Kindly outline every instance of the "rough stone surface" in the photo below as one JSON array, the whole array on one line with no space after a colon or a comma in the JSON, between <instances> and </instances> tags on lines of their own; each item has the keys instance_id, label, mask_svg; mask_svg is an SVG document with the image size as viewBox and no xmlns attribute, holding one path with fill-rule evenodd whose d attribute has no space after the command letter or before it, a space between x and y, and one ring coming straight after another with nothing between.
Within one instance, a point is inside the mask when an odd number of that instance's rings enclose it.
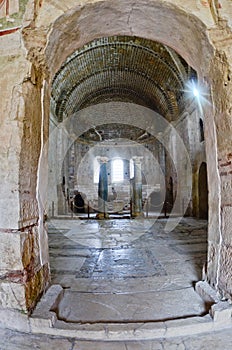
<instances>
[{"instance_id":1,"label":"rough stone surface","mask_svg":"<svg viewBox=\"0 0 232 350\"><path fill-rule=\"evenodd\" d=\"M225 322L231 323L232 319L232 306L227 302L218 302L218 303L212 306L211 309L211 313L215 322L222 322L227 323Z\"/></svg>"},{"instance_id":2,"label":"rough stone surface","mask_svg":"<svg viewBox=\"0 0 232 350\"><path fill-rule=\"evenodd\" d=\"M78 39L81 46L85 40L91 41L93 33L97 36L101 36L105 33L112 35L115 31L120 32L119 27L124 29L123 34L141 35L142 32L147 37L167 43L170 36L167 32L167 26L163 27L167 19L172 20L172 33L178 26L178 37L173 37L170 46L174 47L191 64L198 69L199 75L203 76L202 71L209 71L207 64L211 62L210 58L212 53L210 46L204 38L204 29L202 28L196 33L191 27L194 21L188 17L188 25L186 25L184 20L179 21L183 13L178 12L178 10L171 6L166 8L164 4L158 1L152 3L153 8L145 2L132 6L128 3L126 7L119 2L113 5L109 2L106 4L97 2L88 7L78 8L79 12L75 14L72 8L73 3L71 2L67 5L70 10L66 12L65 22L60 15L67 10L60 4L52 4L46 3L38 19L37 26L41 25L44 22L47 26L49 22L49 13L53 7L53 14L52 21L55 17L59 17L59 19L54 27L50 37L51 41L47 49L47 54L53 50L54 54L63 61L65 57L79 45L77 42L66 45L67 51L61 55L54 48L53 38L63 48L62 42L67 42L66 34L58 30L59 26L66 33L75 30L79 35ZM219 197L219 177L214 175L217 174L217 155L215 138L217 135L219 144L224 143L227 138L223 130L220 134L215 134L214 124L212 122L212 113L209 111L210 119L207 124L208 135L206 141L208 153L207 158L209 164L210 192L210 210L209 241L214 242L219 240L217 227L220 225L218 201ZM208 27L211 30L217 15L217 6L211 3L211 7L208 2L190 2L183 4L183 2L178 1L173 3L181 7L181 11L186 9L202 20ZM225 59L225 67L221 67L215 59L215 68L209 75L209 81L213 81L215 90L221 91L220 83L224 83L225 74L221 71L227 71ZM209 267L208 271L210 283L216 286L217 276L217 265L218 257L216 254L211 262L209 259ZM214 39L215 45L221 46L219 37L223 32L219 30L216 34L212 30L210 34L218 37ZM83 29L91 16L91 11L94 12L95 21L91 21L91 26L88 26L88 33ZM227 6L222 7L220 11L221 17L225 16ZM54 67L59 67L60 63L54 61L52 55L50 60L54 63ZM189 37L194 38L189 48L189 41L184 39ZM100 19L96 13L105 14L103 16L104 20ZM199 52L203 54L204 59L197 62L200 57ZM120 24L118 20L120 9L124 8L120 16ZM79 26L76 27L75 15L79 21ZM111 24L110 31L107 27L109 20ZM229 96L226 92L225 97L229 102ZM86 39L81 35L84 31L86 35ZM223 77L218 79L219 85L214 77ZM187 27L190 31L187 35L186 29ZM157 31L153 26L157 24ZM148 24L151 19L153 24ZM182 33L187 36L182 38ZM194 23L194 29L198 26ZM201 33L201 38L198 37L199 33ZM108 7L111 6L110 13ZM151 33L156 33L156 37ZM46 10L51 9L45 14ZM117 17L117 23L114 22ZM184 47L180 46L182 42ZM220 249L215 250L218 253ZM194 40L195 44L191 45ZM152 32L149 28L153 28ZM221 129L217 128L217 132ZM183 31L179 28L184 28ZM215 153L211 151L214 149Z\"/></svg>"},{"instance_id":3,"label":"rough stone surface","mask_svg":"<svg viewBox=\"0 0 232 350\"><path fill-rule=\"evenodd\" d=\"M37 190L42 189L43 181L39 171L41 146L48 136L49 98L50 83L57 70L68 56L76 49L97 37L116 35L133 35L159 41L174 48L198 73L199 79L208 83L213 105L204 108L206 123L206 157L208 165L209 193L209 252L207 274L208 282L230 300L232 295L231 276L231 245L229 231L232 193L231 178L231 102L232 90L231 67L231 3L227 1L181 1L141 0L135 3L131 1L83 1L78 4L74 1L51 1L47 0L33 7L31 1L24 21L27 27L22 31L0 36L0 73L1 79L0 116L1 127L0 136L1 141L0 170L1 175L0 204L0 229L10 230L11 242L8 243L16 254L12 261L7 257L2 258L4 271L21 267L23 254L29 270L35 272L30 277L31 285L27 285L26 291L28 306L34 303L48 281L48 263L46 235L43 222L46 207ZM14 230L23 229L29 225L35 225L39 218L39 224L37 240L38 249L34 251L25 243L25 250L19 258L19 245L15 246ZM12 289L2 284L2 299L7 306L16 307L15 298L12 297ZM46 93L42 94L43 80L46 76L48 84ZM21 285L17 285L20 300L24 305ZM39 259L42 265L37 267Z\"/></svg>"},{"instance_id":4,"label":"rough stone surface","mask_svg":"<svg viewBox=\"0 0 232 350\"><path fill-rule=\"evenodd\" d=\"M17 311L10 309L7 310L7 313L5 308L0 308L0 328L4 329L5 328L13 330L16 330L23 333L30 333L31 329L29 322L28 316L23 312Z\"/></svg>"},{"instance_id":5,"label":"rough stone surface","mask_svg":"<svg viewBox=\"0 0 232 350\"><path fill-rule=\"evenodd\" d=\"M21 47L17 47L17 53L14 44L14 34L13 37L13 48L8 50L7 49L8 55L1 56L0 62L1 80L1 86L4 86L1 102L1 161L0 165L1 177L1 198L0 202L1 208L0 227L6 229L18 229L18 221L20 220L18 184L19 180L19 168L20 154L22 135L22 122L24 111L24 105L22 95L22 89L20 85L24 77L28 72L28 63L23 56L23 53ZM0 39L0 50L6 47L6 43ZM5 206L5 199L7 198L9 207ZM17 34L16 39L19 44L19 38ZM9 208L10 208L11 215L9 215Z\"/></svg>"},{"instance_id":6,"label":"rough stone surface","mask_svg":"<svg viewBox=\"0 0 232 350\"><path fill-rule=\"evenodd\" d=\"M155 222L151 219L135 220L109 220L104 222L79 220L52 220L49 224L50 229L49 240L51 260L52 283L59 283L64 289L62 296L53 311L55 311L58 319L68 322L122 322L126 320L132 322L152 320L156 321L203 314L207 312L204 301L199 297L192 287L192 283L200 278L202 265L206 256L206 233L205 221L198 221L191 219L184 219L175 229L172 233L164 233L164 227L167 220L163 219ZM51 308L47 304L43 302L47 309ZM78 264L81 258L82 263Z\"/></svg>"},{"instance_id":7,"label":"rough stone surface","mask_svg":"<svg viewBox=\"0 0 232 350\"><path fill-rule=\"evenodd\" d=\"M6 283L0 283L0 306L4 308L11 308L20 310L24 311L26 310L25 289L23 285L15 283L10 282Z\"/></svg>"},{"instance_id":8,"label":"rough stone surface","mask_svg":"<svg viewBox=\"0 0 232 350\"><path fill-rule=\"evenodd\" d=\"M0 242L1 240L0 249L0 272L2 276L5 273L10 272L16 270L20 271L23 268L21 256L21 234L18 232L13 233L5 231L1 232L0 233Z\"/></svg>"},{"instance_id":9,"label":"rough stone surface","mask_svg":"<svg viewBox=\"0 0 232 350\"><path fill-rule=\"evenodd\" d=\"M229 350L231 347L231 329L209 333L205 333L196 335L170 338L162 338L154 340L150 340L144 341L145 340L119 341L85 341L62 337L57 337L46 335L37 335L14 332L13 331L0 329L0 346L1 350L11 350L15 348L22 350L34 348L38 348L42 350L48 349L71 350L125 350L123 349L132 350L186 350L184 349L193 350L207 350L213 347L216 349L222 349Z\"/></svg>"},{"instance_id":10,"label":"rough stone surface","mask_svg":"<svg viewBox=\"0 0 232 350\"><path fill-rule=\"evenodd\" d=\"M0 330L1 335L0 346L0 350L11 350L15 348L18 350L23 350L37 348L43 350L48 350L46 349L53 350L57 349L64 350L70 350L72 346L72 341L68 339L53 338L48 336L31 335L29 334L25 335L25 333L18 333L6 330Z\"/></svg>"},{"instance_id":11,"label":"rough stone surface","mask_svg":"<svg viewBox=\"0 0 232 350\"><path fill-rule=\"evenodd\" d=\"M232 258L231 260L232 252L232 246L228 245L222 244L220 254L221 252L220 261L220 269L219 282L219 286L221 293L222 297L229 298L230 300L230 296L232 293Z\"/></svg>"},{"instance_id":12,"label":"rough stone surface","mask_svg":"<svg viewBox=\"0 0 232 350\"><path fill-rule=\"evenodd\" d=\"M44 291L45 291L49 282L49 269L48 265L43 265L38 271L34 271L34 273L27 282L25 289L26 302L27 310L29 310L33 309Z\"/></svg>"},{"instance_id":13,"label":"rough stone surface","mask_svg":"<svg viewBox=\"0 0 232 350\"><path fill-rule=\"evenodd\" d=\"M231 247L232 243L231 231L232 223L232 207L228 206L223 208L223 220L222 224L223 236L223 241L226 245L230 245Z\"/></svg>"},{"instance_id":14,"label":"rough stone surface","mask_svg":"<svg viewBox=\"0 0 232 350\"><path fill-rule=\"evenodd\" d=\"M37 305L36 309L33 313L33 318L48 318L49 320L50 314L50 310L56 308L60 298L62 298L63 292L63 288L59 285L52 285Z\"/></svg>"},{"instance_id":15,"label":"rough stone surface","mask_svg":"<svg viewBox=\"0 0 232 350\"><path fill-rule=\"evenodd\" d=\"M211 287L210 286L206 281L200 281L196 283L195 289L197 293L201 296L204 301L211 303L216 303L220 300L219 299L215 290Z\"/></svg>"},{"instance_id":16,"label":"rough stone surface","mask_svg":"<svg viewBox=\"0 0 232 350\"><path fill-rule=\"evenodd\" d=\"M0 43L1 59L0 69L1 73L1 83L4 87L2 96L1 111L1 126L1 150L1 175L3 175L1 185L0 216L1 240L1 273L6 272L10 275L4 277L23 282L27 282L26 291L22 292L23 285L16 286L20 291L18 297L20 301L18 305L21 310L21 303L30 308L44 288L44 281L41 287L33 276L41 267L39 260L41 252L38 242L38 232L34 226L38 220L38 206L36 196L38 158L40 150L41 115L40 86L38 77L33 76L31 65L26 59L26 55L19 32L9 36L13 39L6 55L6 36L1 37ZM6 292L4 305L17 307L9 289L1 288ZM22 301L23 295L28 299ZM34 294L27 296L27 292ZM21 233L16 229L22 229ZM30 104L33 99L34 104ZM35 114L33 108L37 110ZM6 207L6 198L8 203ZM6 295L9 290L9 296ZM32 302L28 302L31 298Z\"/></svg>"}]
</instances>

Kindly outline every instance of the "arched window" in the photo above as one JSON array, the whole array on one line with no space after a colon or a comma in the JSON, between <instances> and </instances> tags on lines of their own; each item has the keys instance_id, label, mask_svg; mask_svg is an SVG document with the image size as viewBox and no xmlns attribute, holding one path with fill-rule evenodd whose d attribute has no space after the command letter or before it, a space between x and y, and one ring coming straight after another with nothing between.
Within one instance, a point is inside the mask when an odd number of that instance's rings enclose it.
<instances>
[{"instance_id":1,"label":"arched window","mask_svg":"<svg viewBox=\"0 0 232 350\"><path fill-rule=\"evenodd\" d=\"M134 178L134 163L133 159L130 159L130 179Z\"/></svg>"},{"instance_id":2,"label":"arched window","mask_svg":"<svg viewBox=\"0 0 232 350\"><path fill-rule=\"evenodd\" d=\"M112 161L112 182L120 182L124 180L124 171L123 160L121 159L116 159Z\"/></svg>"},{"instance_id":3,"label":"arched window","mask_svg":"<svg viewBox=\"0 0 232 350\"><path fill-rule=\"evenodd\" d=\"M203 120L201 119L199 120L200 134L200 142L204 141L204 127Z\"/></svg>"},{"instance_id":4,"label":"arched window","mask_svg":"<svg viewBox=\"0 0 232 350\"><path fill-rule=\"evenodd\" d=\"M95 158L94 159L94 163L93 167L94 175L94 183L97 183L95 184L99 183L99 176L100 168L100 164L97 157Z\"/></svg>"}]
</instances>

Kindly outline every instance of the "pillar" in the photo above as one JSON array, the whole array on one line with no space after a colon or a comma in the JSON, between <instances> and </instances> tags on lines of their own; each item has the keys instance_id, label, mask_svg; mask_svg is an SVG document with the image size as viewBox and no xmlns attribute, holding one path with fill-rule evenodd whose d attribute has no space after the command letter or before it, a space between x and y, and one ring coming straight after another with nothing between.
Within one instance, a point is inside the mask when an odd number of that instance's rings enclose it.
<instances>
[{"instance_id":1,"label":"pillar","mask_svg":"<svg viewBox=\"0 0 232 350\"><path fill-rule=\"evenodd\" d=\"M46 183L47 169L43 155L46 143L47 116L43 111L41 100L45 96L46 84L41 79L41 75L36 73L33 67L24 59L25 49L16 51L9 47L9 54L2 62L0 69L0 80L5 92L0 99L0 115L4 117L0 131L1 157L0 171L1 175L0 194L0 298L0 308L7 308L17 310L24 313L29 312L33 309L49 283L49 269L47 236L45 220L46 216L46 207L44 199L44 193L46 194ZM9 43L13 37L13 42L17 40L19 48L22 40L16 35L8 38ZM45 133L41 134L42 126Z\"/></svg>"},{"instance_id":2,"label":"pillar","mask_svg":"<svg viewBox=\"0 0 232 350\"><path fill-rule=\"evenodd\" d=\"M108 189L108 183L107 166L108 158L106 157L101 157L99 158L100 166L99 176L98 191L98 210L99 212L97 216L99 219L103 219L107 217L107 209Z\"/></svg>"},{"instance_id":3,"label":"pillar","mask_svg":"<svg viewBox=\"0 0 232 350\"><path fill-rule=\"evenodd\" d=\"M142 208L142 165L141 160L142 162L143 157L133 157L134 167L134 177L132 180L132 217L136 217L141 216L143 215Z\"/></svg>"}]
</instances>

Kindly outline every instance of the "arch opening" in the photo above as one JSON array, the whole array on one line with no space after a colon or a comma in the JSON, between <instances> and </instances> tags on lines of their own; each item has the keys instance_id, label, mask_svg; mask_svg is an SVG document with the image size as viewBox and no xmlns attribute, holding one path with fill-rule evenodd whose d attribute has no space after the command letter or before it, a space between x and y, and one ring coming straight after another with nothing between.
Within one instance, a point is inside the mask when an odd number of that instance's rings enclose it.
<instances>
[{"instance_id":1,"label":"arch opening","mask_svg":"<svg viewBox=\"0 0 232 350\"><path fill-rule=\"evenodd\" d=\"M177 77L176 81L177 86L181 86L181 78L193 68L197 73L200 82L210 80L210 71L209 66L213 55L213 51L208 39L208 34L205 23L198 19L196 13L186 16L186 12L183 8L157 1L147 3L143 1L131 7L132 3L119 0L116 4L112 1L103 2L85 5L81 8L71 8L63 15L54 13L48 36L44 61L35 63L35 75L39 73L36 70L44 70L39 80L33 86L33 92L29 88L25 94L27 99L26 108L28 115L32 116L34 110L36 116L42 115L42 123L40 131L40 117L32 133L39 141L41 129L44 133L41 140L45 145L48 137L47 126L52 85L56 74L62 70L62 66L70 56L90 43L104 38L121 37L132 37L141 40L161 43L161 48L165 47L166 53L174 63L175 69L170 72ZM179 113L183 112L180 101L183 94L178 94L172 85L171 91L158 79L154 85L154 94L150 93L153 82L148 74L142 75L140 70L134 72L128 71L127 76L128 81L137 79L137 88L117 86L109 87L102 86L90 92L91 80L86 77L79 83L86 87L87 93L78 103L79 108L88 108L88 101L92 100L92 106L100 104L102 97L106 101L120 102L120 95L124 102L133 103L139 100L139 105L148 107L161 114L179 130L184 131L191 129L182 128L183 124L178 124ZM34 201L39 203L40 215L37 244L38 248L36 261L44 266L49 262L46 255L47 245L45 237L44 219L43 215L47 209L45 185L42 181L47 166L46 158L43 162L39 156L39 146L34 148L34 159L38 160L39 168L34 177L38 179L37 190L37 196ZM54 128L50 130L50 139L53 130L59 129L58 136L62 140L62 131L59 127L63 117L67 119L75 110L75 94L81 91L75 84L68 89L68 94L63 90L57 99L53 96L57 108L51 117ZM210 145L216 145L215 139L216 135L212 121L211 107L207 106L205 111L206 149L207 157L210 162L208 178L211 179L217 168L216 163L216 147L211 148ZM63 195L63 188L67 190L68 176L73 176L72 172L65 174L55 172L57 166L53 164L53 182L56 191ZM157 146L158 162L162 172L168 179L172 174L171 160L167 166L162 146ZM183 172L183 180L186 186L178 186L174 175L173 178L173 191L178 193L179 188L185 188L179 199L189 192L191 185L184 166L176 172ZM219 178L209 182L209 202L212 203L212 197L216 204L219 192ZM210 222L209 227L210 238L216 226L212 229L212 219L215 224L215 214L220 222L218 217L220 210L213 210L210 204L209 209ZM149 137L140 133L140 141L146 149L150 148ZM57 149L54 141L52 148L52 154L64 159L64 154L62 149ZM210 281L215 282L219 270L211 264ZM171 147L170 158L180 159L178 152L175 147ZM139 90L139 78L147 88L145 99L142 93L143 89ZM191 135L187 131L182 137L188 148ZM57 202L57 195L51 192L49 187L50 204ZM22 149L21 156L21 165L25 167L24 162L28 152ZM43 20L39 13L35 25L43 27ZM101 80L108 72L104 71L93 74ZM28 222L32 223L27 216L29 209L25 206L21 208ZM36 102L35 106L28 107L31 96L36 97ZM176 135L169 136L168 145L174 144ZM27 47L30 35L26 38L28 32L26 28L23 33ZM64 148L70 148L73 143L65 139ZM37 204L32 203L33 211L36 217ZM183 61L187 62L188 69L183 71ZM116 56L111 45L112 62ZM34 299L27 304L28 309L35 303ZM84 147L91 146L82 144L82 157L85 153ZM179 202L181 206L186 207L185 199ZM44 277L48 282L48 274L45 270ZM94 123L88 130L99 126ZM175 35L170 36L170 27ZM42 83L42 76L48 79ZM50 210L54 213L55 209L52 205ZM152 56L148 62L152 66ZM95 137L103 137L99 135L95 131ZM95 18L95 21L89 21L88 18ZM32 289L27 288L28 296ZM75 36L66 34L75 32ZM102 119L100 125L106 124ZM24 185L25 181L22 181L22 190ZM87 131L83 128L82 134ZM192 38L191 44L188 37ZM112 19L109 27L109 19ZM43 67L44 62L47 68ZM24 142L23 147L27 148ZM23 176L21 171L21 180Z\"/></svg>"},{"instance_id":2,"label":"arch opening","mask_svg":"<svg viewBox=\"0 0 232 350\"><path fill-rule=\"evenodd\" d=\"M199 172L198 182L199 202L199 218L202 219L208 219L208 186L207 171L207 167L206 163L203 162L200 167Z\"/></svg>"},{"instance_id":3,"label":"arch opening","mask_svg":"<svg viewBox=\"0 0 232 350\"><path fill-rule=\"evenodd\" d=\"M130 62L121 67L119 63L124 54L129 59L128 51L125 50L123 44L128 48L132 44L133 50L135 40L140 50L146 41L140 33L140 37L116 36L101 37L92 41L86 42L85 47L78 47L75 52L64 60L57 71L53 81L54 85L52 91L52 112L57 121L62 123L71 118L76 111L83 110L104 103L118 102L123 103L137 103L141 106L151 109L155 112L159 112L169 123L173 123L182 136L186 143L187 151L194 153L197 149L191 150L192 144L190 139L186 138L188 131L184 122L179 124L179 119L186 111L186 101L185 86L187 81L193 77L196 79L196 73L177 52L164 44L156 43L170 60L172 68L166 71L166 63L160 72L166 72L166 77L163 81L157 76L155 82L151 77L153 73L149 67L141 72L141 62ZM123 135L119 135L123 128L109 123L101 115L89 129L81 134L78 140L82 142L81 149L87 141L87 147L93 148L95 144L99 144L105 141L113 141L115 136L129 139L149 149L151 144L145 127L143 133L134 138L137 130L133 127ZM174 176L171 161L175 158L175 163L181 160L181 156L176 149L175 144L177 135L169 135L168 143L170 148L169 159L165 158L163 146L156 145L156 149L159 166L164 177L172 180L170 196L174 202L173 193L177 193L179 188L185 188L179 201L178 208L174 215L186 207L187 196L184 192L188 193L191 188L192 173L189 177L183 163L174 171L179 172L183 169L184 175L183 179L178 182L175 174ZM104 51L106 55L105 62L110 69L99 69L95 63L96 72L84 78L80 77L78 85L75 70L78 69L79 63L75 66L74 62L78 62L79 58L87 52L93 52L93 58L104 45L108 49ZM199 116L196 105L195 114L191 115L193 128L199 128L198 120ZM74 76L74 84L65 88L63 76L70 76ZM163 193L159 182L157 187L159 187L156 198L163 199ZM135 191L143 193L140 188L140 180L138 180ZM149 207L145 206L144 213L149 212ZM150 58L149 64L152 68L154 63ZM138 74L144 84L139 84ZM144 96L143 86L148 87ZM134 198L135 202L140 206L138 198ZM188 101L192 108L195 102ZM164 137L166 132L162 132L159 137ZM98 53L97 57L105 57ZM138 69L133 70L137 63ZM159 87L152 90L151 86ZM159 210L164 206L159 204ZM103 81L107 85L101 85ZM64 91L68 92L64 96ZM81 95L84 90L85 95ZM192 208L188 208L190 213ZM94 45L97 47L96 52ZM154 53L151 58L155 57ZM132 85L135 80L136 84Z\"/></svg>"}]
</instances>

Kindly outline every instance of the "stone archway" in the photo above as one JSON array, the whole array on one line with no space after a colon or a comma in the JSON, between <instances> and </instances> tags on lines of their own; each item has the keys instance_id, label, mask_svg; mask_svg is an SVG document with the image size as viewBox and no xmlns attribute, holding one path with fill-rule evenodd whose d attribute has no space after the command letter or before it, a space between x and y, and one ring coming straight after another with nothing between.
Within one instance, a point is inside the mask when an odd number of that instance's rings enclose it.
<instances>
[{"instance_id":1,"label":"stone archway","mask_svg":"<svg viewBox=\"0 0 232 350\"><path fill-rule=\"evenodd\" d=\"M77 49L93 40L104 36L123 35L131 35L149 39L163 43L169 46L178 52L197 72L201 82L211 80L211 63L213 60L213 47L208 38L208 33L206 26L210 27L213 23L203 23L203 18L199 18L191 14L193 10L180 8L172 3L165 4L161 1L144 1L134 4L131 2L118 1L116 4L112 1L89 4L80 8L71 8L62 16L58 16L51 29L48 43L46 49L47 64L50 71L50 82L65 60ZM204 116L205 128L208 130L206 134L206 144L207 158L209 154L208 150L210 150L210 165L208 170L209 178L214 177L213 183L209 182L209 203L214 202L214 207L209 205L209 242L217 242L218 231L214 229L220 225L219 210L219 201L220 184L217 170L216 132L215 125L212 121L213 110L211 105L204 106ZM209 260L208 269L210 275L209 280L212 284L216 283L218 277L216 268L217 260L215 255L213 261ZM66 33L76 33L69 37ZM39 19L42 24L42 11ZM170 30L174 33L176 35L170 35ZM218 203L218 208L215 208L215 203ZM193 38L190 44L189 37ZM169 26L166 25L168 20ZM65 46L65 50L61 49ZM214 248L209 247L210 250Z\"/></svg>"},{"instance_id":2,"label":"stone archway","mask_svg":"<svg viewBox=\"0 0 232 350\"><path fill-rule=\"evenodd\" d=\"M97 2L92 4L87 4L80 9L79 7L70 8L64 15L60 16L60 11L57 12L57 17L52 26L47 43L45 55L46 57L46 64L49 69L49 79L48 86L50 86L52 79L65 60L77 49L83 46L94 39L104 36L121 35L132 35L146 38L164 43L177 51L197 72L200 80L204 77L210 75L209 71L210 69L209 63L213 57L213 49L208 39L206 28L202 21L196 17L189 15L187 18L185 11L172 4L164 5L162 1L142 1L135 5L130 1L126 3L122 0L116 3L113 1ZM214 176L217 166L216 162L215 137L215 126L212 122L212 114L211 107L207 106L204 111L205 115L205 126L208 130L206 144L206 148L211 148L210 143L214 144L214 151L211 158L209 172L209 176ZM214 221L209 222L209 235L215 236L215 221L220 222L215 211ZM210 193L213 198L217 197L219 192L219 183L215 178L214 185L210 189ZM43 12L42 10L38 19L38 24L43 25ZM213 280L217 279L214 262L212 268ZM170 27L176 35L170 36ZM169 26L165 25L166 21L169 21ZM192 39L191 44L188 39L190 36ZM49 105L48 101L44 104ZM211 223L214 227L210 228ZM47 116L49 112L47 108Z\"/></svg>"},{"instance_id":3,"label":"stone archway","mask_svg":"<svg viewBox=\"0 0 232 350\"><path fill-rule=\"evenodd\" d=\"M174 200L174 191L173 182L173 178L170 176L168 181L166 197L167 205L167 210L170 212L173 206Z\"/></svg>"},{"instance_id":4,"label":"stone archway","mask_svg":"<svg viewBox=\"0 0 232 350\"><path fill-rule=\"evenodd\" d=\"M206 163L202 163L199 170L198 183L199 203L199 218L204 219L208 219L208 190L207 171L207 167Z\"/></svg>"},{"instance_id":5,"label":"stone archway","mask_svg":"<svg viewBox=\"0 0 232 350\"><path fill-rule=\"evenodd\" d=\"M1 305L17 309L30 310L35 304L48 282L48 251L44 218L46 203L46 185L44 181L47 172L46 143L49 137L48 128L51 83L54 76L66 58L76 50L92 40L103 36L120 35L129 35L141 37L161 42L173 48L196 70L201 81L207 81L211 86L214 108L208 105L204 110L205 137L209 184L209 234L208 281L225 296L231 297L232 291L231 270L227 262L231 260L232 244L228 242L231 212L231 192L230 175L231 153L228 149L227 141L230 134L230 117L229 108L231 101L231 86L229 74L229 44L223 48L217 34L226 39L231 33L229 29L218 27L214 30L215 22L208 7L203 14L193 3L190 8L188 3L178 6L173 2L157 0L141 0L137 2L121 0L109 1L86 2L82 5L73 6L73 1L59 2L46 2L33 13L22 33L25 45L23 48L20 33L13 34L14 44L9 54L11 58L6 65L12 72L12 81L8 75L7 91L12 91L14 104L3 102L3 115L9 115L4 122L1 132L5 135L17 135L12 142L7 137L11 158L1 165L7 167L9 173L13 170L12 159L16 170L11 178L11 183L2 190L2 198L8 198L9 205L14 202L11 221L2 201L1 233L4 244L2 250L5 281L1 286L2 299ZM15 252L6 257L5 250L10 243ZM7 40L2 40L1 46L3 54ZM13 76L20 65L20 74ZM3 182L3 187L8 180L6 175ZM214 48L219 48L214 57ZM40 156L45 149L45 158ZM4 74L2 78L4 85L6 80ZM220 177L218 170L218 157L219 161ZM14 298L15 293L19 298Z\"/></svg>"}]
</instances>

